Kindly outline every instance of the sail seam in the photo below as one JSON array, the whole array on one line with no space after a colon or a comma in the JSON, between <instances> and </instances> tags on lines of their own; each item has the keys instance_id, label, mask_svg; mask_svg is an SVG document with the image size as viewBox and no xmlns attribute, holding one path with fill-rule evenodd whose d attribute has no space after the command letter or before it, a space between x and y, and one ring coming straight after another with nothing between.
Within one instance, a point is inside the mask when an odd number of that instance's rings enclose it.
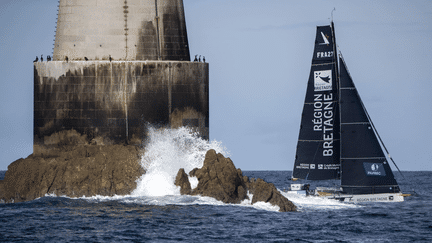
<instances>
[{"instance_id":1,"label":"sail seam","mask_svg":"<svg viewBox=\"0 0 432 243\"><path fill-rule=\"evenodd\" d=\"M370 122L353 122L351 123L339 123L342 125L356 125L361 124L359 125L364 124L370 124Z\"/></svg>"},{"instance_id":2,"label":"sail seam","mask_svg":"<svg viewBox=\"0 0 432 243\"><path fill-rule=\"evenodd\" d=\"M326 101L326 105L328 103L338 103L338 101ZM304 104L310 105L314 105L316 103L312 103L306 102Z\"/></svg>"},{"instance_id":3,"label":"sail seam","mask_svg":"<svg viewBox=\"0 0 432 243\"><path fill-rule=\"evenodd\" d=\"M312 66L322 66L326 65L335 64L335 62L331 62L329 63L324 63L316 64L312 64Z\"/></svg>"},{"instance_id":4,"label":"sail seam","mask_svg":"<svg viewBox=\"0 0 432 243\"><path fill-rule=\"evenodd\" d=\"M341 158L341 160L346 159L346 160L351 159L386 159L386 157L360 157L356 158Z\"/></svg>"}]
</instances>

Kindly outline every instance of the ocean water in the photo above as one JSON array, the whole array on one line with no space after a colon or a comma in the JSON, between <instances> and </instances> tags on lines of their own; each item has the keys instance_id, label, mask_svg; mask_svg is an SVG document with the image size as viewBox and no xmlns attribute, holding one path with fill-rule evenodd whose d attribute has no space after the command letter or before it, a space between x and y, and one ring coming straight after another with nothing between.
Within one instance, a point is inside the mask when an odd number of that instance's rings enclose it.
<instances>
[{"instance_id":1,"label":"ocean water","mask_svg":"<svg viewBox=\"0 0 432 243\"><path fill-rule=\"evenodd\" d=\"M432 172L404 172L405 181L398 173L394 173L404 192L415 190L417 194L407 198L405 202L391 203L349 204L327 199L313 198L289 195L282 191L289 187L291 171L242 171L246 176L260 178L272 183L298 207L298 212L278 213L278 207L265 203L251 204L249 199L237 205L225 204L208 197L180 195L179 189L171 185L179 168L185 168L186 172L201 165L206 151L210 148L229 156L222 144L215 141L209 143L198 138L182 128L175 130L152 130L146 145L146 152L142 159L142 164L149 172L138 181L138 187L131 195L110 197L96 196L88 198L72 198L50 195L28 202L9 204L0 204L0 242L171 242L183 241L192 242L432 242L432 189L431 184ZM0 179L5 175L1 172Z\"/></svg>"}]
</instances>

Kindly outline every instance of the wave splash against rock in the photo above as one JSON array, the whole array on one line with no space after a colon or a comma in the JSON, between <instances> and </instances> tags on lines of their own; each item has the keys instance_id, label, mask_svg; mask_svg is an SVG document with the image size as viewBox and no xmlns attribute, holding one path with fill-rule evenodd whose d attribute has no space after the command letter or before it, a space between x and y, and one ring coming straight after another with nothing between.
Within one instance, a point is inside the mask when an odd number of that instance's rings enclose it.
<instances>
[{"instance_id":1,"label":"wave splash against rock","mask_svg":"<svg viewBox=\"0 0 432 243\"><path fill-rule=\"evenodd\" d=\"M281 194L272 183L268 183L261 179L250 179L246 176L243 176L241 169L237 169L230 158L225 158L222 154L218 153L214 150L209 150L206 154L204 164L201 169L195 168L188 175L192 177L197 177L199 182L197 187L192 189L189 182L188 176L183 169L179 170L176 178L175 185L179 186L181 194L209 196L226 203L239 203L243 200L248 199L247 192L253 193L252 203L261 202L267 202L279 206L281 212L296 211L295 205Z\"/></svg>"},{"instance_id":2,"label":"wave splash against rock","mask_svg":"<svg viewBox=\"0 0 432 243\"><path fill-rule=\"evenodd\" d=\"M141 164L146 172L138 181L137 188L132 192L131 196L152 196L179 195L179 190L174 184L175 177L179 169L182 168L188 172L194 168L202 166L207 151L213 149L223 154L228 154L225 147L218 141L208 141L201 138L198 134L193 132L188 127L182 127L175 129L158 129L150 127L141 160Z\"/></svg>"}]
</instances>

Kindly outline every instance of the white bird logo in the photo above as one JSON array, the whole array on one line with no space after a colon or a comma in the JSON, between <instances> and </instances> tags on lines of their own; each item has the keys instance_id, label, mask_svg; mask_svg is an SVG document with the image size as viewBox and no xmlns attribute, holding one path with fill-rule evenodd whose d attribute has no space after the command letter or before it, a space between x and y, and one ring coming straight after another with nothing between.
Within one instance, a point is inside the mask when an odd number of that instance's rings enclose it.
<instances>
[{"instance_id":1,"label":"white bird logo","mask_svg":"<svg viewBox=\"0 0 432 243\"><path fill-rule=\"evenodd\" d=\"M328 45L329 43L328 39L327 38L324 34L325 33L321 32L322 38L323 36L324 43L320 43L320 45Z\"/></svg>"}]
</instances>

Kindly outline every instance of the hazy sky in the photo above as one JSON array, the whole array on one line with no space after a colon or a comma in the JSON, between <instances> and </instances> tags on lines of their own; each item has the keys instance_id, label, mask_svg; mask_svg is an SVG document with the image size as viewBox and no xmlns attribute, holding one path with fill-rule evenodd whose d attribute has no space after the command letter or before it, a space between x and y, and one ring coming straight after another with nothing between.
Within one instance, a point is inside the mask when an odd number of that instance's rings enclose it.
<instances>
[{"instance_id":1,"label":"hazy sky","mask_svg":"<svg viewBox=\"0 0 432 243\"><path fill-rule=\"evenodd\" d=\"M292 170L293 166L303 104L313 51L316 25L328 25L333 7L337 42L360 94L381 136L401 170L432 170L432 80L432 1L411 0L407 1L336 1L314 0L306 1L270 0L184 0L186 20L191 56L197 54L204 55L210 64L210 137L222 142L228 149L236 166L244 170ZM58 0L0 0L0 115L0 170L6 170L9 164L19 158L32 154L33 128L33 61L36 55L52 55Z\"/></svg>"}]
</instances>

